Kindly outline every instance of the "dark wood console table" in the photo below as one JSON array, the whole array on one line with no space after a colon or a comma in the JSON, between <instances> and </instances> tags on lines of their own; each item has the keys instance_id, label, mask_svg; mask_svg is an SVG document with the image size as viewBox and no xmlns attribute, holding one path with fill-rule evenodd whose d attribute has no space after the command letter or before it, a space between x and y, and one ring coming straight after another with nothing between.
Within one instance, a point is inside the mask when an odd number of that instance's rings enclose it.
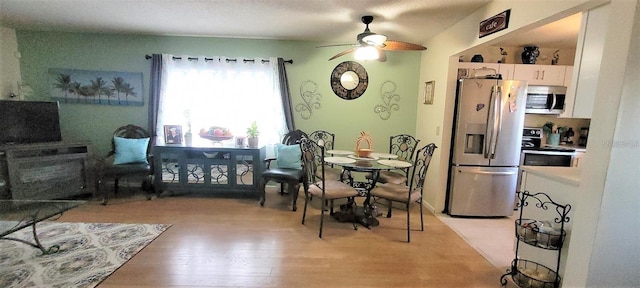
<instances>
[{"instance_id":1,"label":"dark wood console table","mask_svg":"<svg viewBox=\"0 0 640 288\"><path fill-rule=\"evenodd\" d=\"M163 191L179 192L201 192L212 195L243 196L253 196L258 197L258 188L264 167L264 161L266 154L265 147L257 148L240 147L230 144L207 141L194 141L193 145L177 144L157 144L153 146L154 170L154 182L156 193L159 197Z\"/></svg>"}]
</instances>

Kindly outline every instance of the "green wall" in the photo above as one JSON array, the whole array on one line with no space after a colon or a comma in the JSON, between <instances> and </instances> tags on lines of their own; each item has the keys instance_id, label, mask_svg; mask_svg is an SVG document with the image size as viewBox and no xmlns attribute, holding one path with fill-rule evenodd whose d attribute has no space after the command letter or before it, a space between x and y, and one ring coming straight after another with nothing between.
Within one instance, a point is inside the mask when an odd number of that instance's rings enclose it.
<instances>
[{"instance_id":1,"label":"green wall","mask_svg":"<svg viewBox=\"0 0 640 288\"><path fill-rule=\"evenodd\" d=\"M294 112L296 128L309 132L318 129L336 132L336 149L352 149L360 131L368 131L374 140L374 150L388 151L388 136L401 133L415 134L416 107L418 103L420 52L389 52L387 62L360 62L366 69L370 79L368 88L362 97L348 101L337 97L331 89L329 81L331 72L338 63L353 59L352 54L330 61L326 60L348 47L316 48L317 42L242 39L101 34L71 33L60 33L17 30L17 35L22 78L23 82L31 86L35 92L25 100L49 100L48 68L59 68L132 72L143 72L144 100L145 105L141 107L130 107L60 103L61 127L64 141L87 140L92 142L97 155L104 155L109 151L111 134L115 128L130 122L147 128L147 116L150 73L150 61L145 59L145 54L160 53L196 56L257 57L281 57L285 59L293 59L294 63L286 65L294 108L304 103L301 94L301 86L309 80L317 85L317 92L321 96L319 109L314 109L309 119L304 119L301 112ZM394 94L399 95L399 111L393 111L389 119L384 120L374 112L375 105L383 104L381 88L387 80L395 84Z\"/></svg>"}]
</instances>

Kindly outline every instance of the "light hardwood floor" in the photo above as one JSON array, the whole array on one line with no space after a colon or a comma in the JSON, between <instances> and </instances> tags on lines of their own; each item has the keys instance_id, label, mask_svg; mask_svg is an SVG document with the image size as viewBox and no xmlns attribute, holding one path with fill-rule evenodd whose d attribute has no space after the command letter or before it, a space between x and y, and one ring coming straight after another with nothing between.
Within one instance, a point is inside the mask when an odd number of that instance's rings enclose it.
<instances>
[{"instance_id":1,"label":"light hardwood floor","mask_svg":"<svg viewBox=\"0 0 640 288\"><path fill-rule=\"evenodd\" d=\"M270 190L264 207L259 206L257 199L236 199L182 196L165 197L148 201L139 196L116 199L103 207L98 200L67 212L57 221L68 222L166 223L174 225L104 281L99 287L500 287L499 280L504 271L493 266L446 225L430 213L425 211L425 231L419 231L419 211L417 206L412 207L412 243L406 243L406 219L404 211L395 209L392 219L380 217L380 226L369 229L360 226L356 232L349 223L340 223L331 218L325 218L323 239L318 238L320 210L310 206L305 226L301 224L304 196L300 195L297 212L291 211L289 198Z\"/></svg>"}]
</instances>

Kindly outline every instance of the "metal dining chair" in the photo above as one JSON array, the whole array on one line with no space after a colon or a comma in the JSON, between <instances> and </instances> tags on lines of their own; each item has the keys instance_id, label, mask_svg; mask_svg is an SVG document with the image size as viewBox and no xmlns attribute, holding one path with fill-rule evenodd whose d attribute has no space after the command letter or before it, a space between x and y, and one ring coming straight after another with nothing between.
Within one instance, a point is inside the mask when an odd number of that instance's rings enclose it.
<instances>
[{"instance_id":1,"label":"metal dining chair","mask_svg":"<svg viewBox=\"0 0 640 288\"><path fill-rule=\"evenodd\" d=\"M309 140L316 142L319 146L323 146L325 152L334 149L335 138L335 134L324 130L316 130L309 134ZM330 164L324 164L328 166L325 169L325 177L329 180L341 180L342 169L336 168ZM322 159L320 155L316 155L316 161L318 164L323 163Z\"/></svg>"},{"instance_id":2,"label":"metal dining chair","mask_svg":"<svg viewBox=\"0 0 640 288\"><path fill-rule=\"evenodd\" d=\"M423 208L422 200L423 194L425 177L433 154L437 147L433 142L417 150L414 164L411 168L410 180L408 184L403 183L399 184L389 183L379 183L370 192L371 196L374 197L387 200L391 202L399 202L405 204L407 215L407 242L410 242L410 214L409 205L414 202L419 203L420 209L421 231L424 231ZM388 206L387 218L391 217L392 205Z\"/></svg>"},{"instance_id":3,"label":"metal dining chair","mask_svg":"<svg viewBox=\"0 0 640 288\"><path fill-rule=\"evenodd\" d=\"M407 134L398 134L400 135L390 136L389 149L389 153L392 154L397 155L399 160L411 162L416 148L420 141L419 139ZM407 183L410 168L400 168L389 171L380 171L377 181L381 183L389 183L398 184Z\"/></svg>"},{"instance_id":4,"label":"metal dining chair","mask_svg":"<svg viewBox=\"0 0 640 288\"><path fill-rule=\"evenodd\" d=\"M312 197L319 198L321 205L321 212L319 233L319 237L322 238L324 218L325 218L327 203L333 203L333 200L342 199L349 199L358 196L358 191L350 185L337 180L330 180L325 177L325 169L328 165L317 165L316 159L316 155L320 155L323 160L325 153L324 147L309 139L301 139L300 147L302 151L303 169L304 173L303 178L303 184L305 196L305 204L302 219L302 224L305 224L306 215L308 204ZM356 217L351 217L354 229L357 230ZM354 213L355 203L351 206L351 213Z\"/></svg>"}]
</instances>

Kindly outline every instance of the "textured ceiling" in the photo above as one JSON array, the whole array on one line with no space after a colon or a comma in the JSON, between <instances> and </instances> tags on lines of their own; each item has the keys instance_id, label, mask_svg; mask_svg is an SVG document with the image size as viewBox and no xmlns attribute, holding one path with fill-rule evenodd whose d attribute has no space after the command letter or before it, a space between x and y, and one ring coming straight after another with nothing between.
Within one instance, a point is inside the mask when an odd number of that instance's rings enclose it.
<instances>
[{"instance_id":1,"label":"textured ceiling","mask_svg":"<svg viewBox=\"0 0 640 288\"><path fill-rule=\"evenodd\" d=\"M376 16L370 28L373 32L385 34L391 39L416 43L422 43L489 2L491 0L207 0L19 0L0 0L0 24L6 27L33 30L144 34L153 35L171 35L320 41L330 43L355 43L356 35L364 30L365 26L360 21L361 16L368 15Z\"/></svg>"},{"instance_id":2,"label":"textured ceiling","mask_svg":"<svg viewBox=\"0 0 640 288\"><path fill-rule=\"evenodd\" d=\"M387 35L389 39L421 44L491 1L487 0L0 0L0 25L11 28L31 30L159 35L243 38L320 41L326 44L348 44L356 42L356 35L365 29L360 19L363 15L372 15L376 17L370 27L371 31ZM575 46L580 20L574 17L511 37L499 45L506 46L523 46L534 43L543 46L563 48Z\"/></svg>"}]
</instances>

